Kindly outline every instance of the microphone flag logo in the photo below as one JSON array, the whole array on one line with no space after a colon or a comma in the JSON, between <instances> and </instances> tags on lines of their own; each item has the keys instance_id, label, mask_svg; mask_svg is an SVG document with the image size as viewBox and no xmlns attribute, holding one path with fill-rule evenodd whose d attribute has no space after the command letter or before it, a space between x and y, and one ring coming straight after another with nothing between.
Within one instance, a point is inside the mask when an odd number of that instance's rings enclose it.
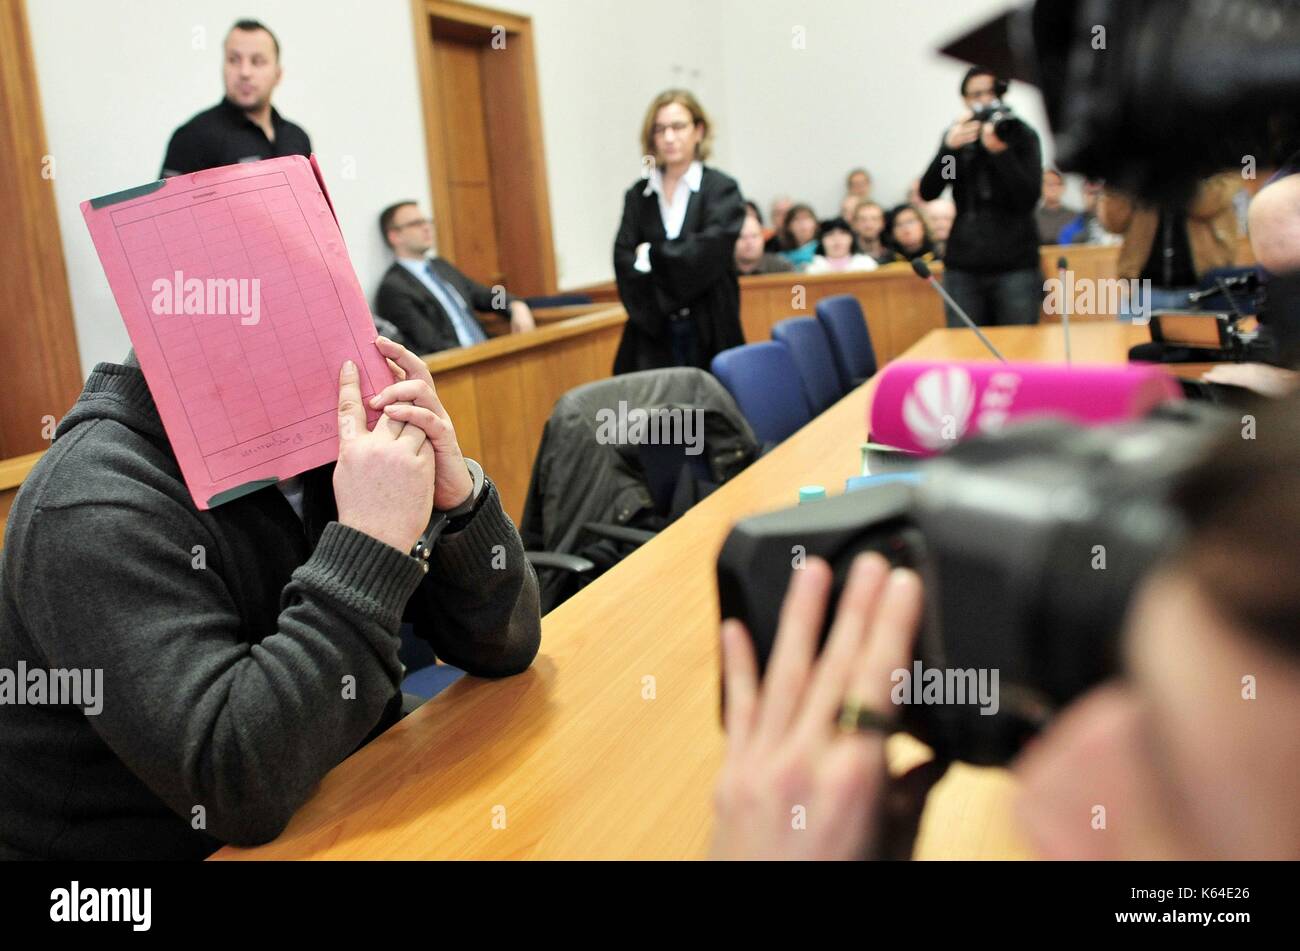
<instances>
[{"instance_id":1,"label":"microphone flag logo","mask_svg":"<svg viewBox=\"0 0 1300 951\"><path fill-rule=\"evenodd\" d=\"M903 402L903 419L917 442L930 450L937 450L962 438L968 429L975 406L975 384L968 371L958 366L933 368L917 377Z\"/></svg>"}]
</instances>

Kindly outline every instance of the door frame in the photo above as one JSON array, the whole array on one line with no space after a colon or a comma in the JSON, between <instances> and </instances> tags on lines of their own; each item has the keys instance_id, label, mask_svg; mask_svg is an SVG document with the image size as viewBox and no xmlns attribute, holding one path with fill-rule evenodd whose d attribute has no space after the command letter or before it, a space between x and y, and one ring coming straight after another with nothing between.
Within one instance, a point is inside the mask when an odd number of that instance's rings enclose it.
<instances>
[{"instance_id":1,"label":"door frame","mask_svg":"<svg viewBox=\"0 0 1300 951\"><path fill-rule=\"evenodd\" d=\"M556 293L556 272L549 199L531 18L454 0L410 0L425 134L430 191L439 253L455 263L456 247L450 219L451 189L447 174L445 119L440 102L438 80L430 35L434 21L449 29L450 39L458 32L479 35L503 30L508 54L518 58L515 69L522 82L522 130L515 150L533 186L529 195L517 197L528 204L522 208L524 224L539 257L538 266L542 286L531 293L548 294Z\"/></svg>"}]
</instances>

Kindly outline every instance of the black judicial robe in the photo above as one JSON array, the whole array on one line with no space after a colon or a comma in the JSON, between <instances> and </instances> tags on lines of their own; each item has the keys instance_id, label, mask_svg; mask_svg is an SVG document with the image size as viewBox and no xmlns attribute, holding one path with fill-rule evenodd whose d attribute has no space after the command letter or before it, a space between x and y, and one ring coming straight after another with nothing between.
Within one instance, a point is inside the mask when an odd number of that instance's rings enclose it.
<instances>
[{"instance_id":1,"label":"black judicial robe","mask_svg":"<svg viewBox=\"0 0 1300 951\"><path fill-rule=\"evenodd\" d=\"M745 343L740 322L738 281L734 264L734 247L745 217L745 207L736 181L714 168L704 166L699 190L690 195L681 233L677 239L667 240L656 193L645 194L647 181L641 178L625 193L624 210L614 249L614 266L619 295L629 317L614 361L614 374L674 366L669 321L676 316L691 318L698 336L699 367L707 370L714 354ZM651 273L638 272L634 267L637 246L648 241Z\"/></svg>"}]
</instances>

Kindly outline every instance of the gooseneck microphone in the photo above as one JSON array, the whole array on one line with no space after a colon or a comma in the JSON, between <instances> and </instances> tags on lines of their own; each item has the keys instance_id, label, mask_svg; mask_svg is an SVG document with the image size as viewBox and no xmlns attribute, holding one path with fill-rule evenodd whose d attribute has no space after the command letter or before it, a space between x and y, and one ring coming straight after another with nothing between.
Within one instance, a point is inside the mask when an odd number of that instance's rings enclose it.
<instances>
[{"instance_id":1,"label":"gooseneck microphone","mask_svg":"<svg viewBox=\"0 0 1300 951\"><path fill-rule=\"evenodd\" d=\"M1062 292L1062 318L1065 354L1066 365L1072 364L1069 321L1070 303L1070 296L1066 291L1066 281L1068 266L1068 262L1065 256L1060 256L1057 261L1058 275Z\"/></svg>"},{"instance_id":2,"label":"gooseneck microphone","mask_svg":"<svg viewBox=\"0 0 1300 951\"><path fill-rule=\"evenodd\" d=\"M974 322L946 291L934 277L925 261L919 258L911 260L911 266L916 275L929 283L939 294L942 298L977 336L983 344L1000 362L1007 363L1006 359L993 345Z\"/></svg>"}]
</instances>

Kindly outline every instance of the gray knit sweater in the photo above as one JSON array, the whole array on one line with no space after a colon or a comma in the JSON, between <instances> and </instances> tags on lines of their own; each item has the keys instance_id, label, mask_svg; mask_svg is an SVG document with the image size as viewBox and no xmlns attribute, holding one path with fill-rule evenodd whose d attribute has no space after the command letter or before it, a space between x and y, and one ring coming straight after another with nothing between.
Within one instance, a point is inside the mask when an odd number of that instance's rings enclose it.
<instances>
[{"instance_id":1,"label":"gray knit sweater","mask_svg":"<svg viewBox=\"0 0 1300 951\"><path fill-rule=\"evenodd\" d=\"M14 502L0 559L0 680L26 670L26 703L0 693L0 858L201 858L222 843L255 844L275 838L329 769L400 715L399 624L409 620L441 658L478 676L507 676L527 669L539 648L540 625L536 579L493 487L466 528L439 541L427 575L412 557L336 522L329 466L306 473L302 521L279 491L270 487L202 513L190 500L143 376L135 367L100 363ZM36 683L73 669L103 684L95 703L52 703L71 694L34 693Z\"/></svg>"}]
</instances>

